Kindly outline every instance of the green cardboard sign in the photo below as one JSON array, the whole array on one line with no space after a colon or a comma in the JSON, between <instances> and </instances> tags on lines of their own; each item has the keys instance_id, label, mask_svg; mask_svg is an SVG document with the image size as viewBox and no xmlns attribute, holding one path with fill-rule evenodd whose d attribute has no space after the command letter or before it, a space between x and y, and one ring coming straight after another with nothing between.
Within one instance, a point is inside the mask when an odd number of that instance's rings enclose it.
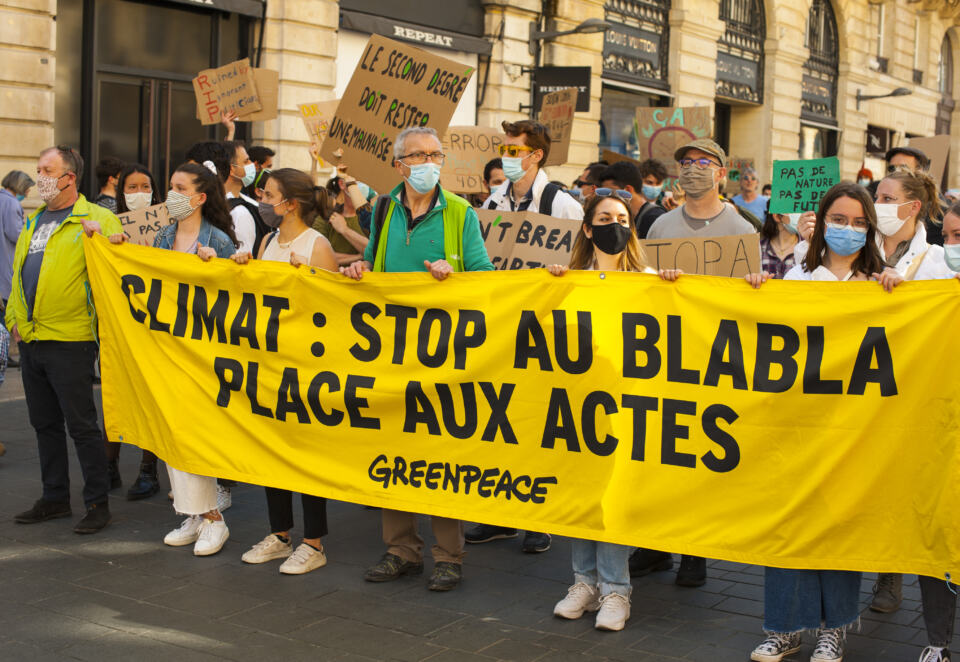
<instances>
[{"instance_id":1,"label":"green cardboard sign","mask_svg":"<svg viewBox=\"0 0 960 662\"><path fill-rule=\"evenodd\" d=\"M815 211L824 193L840 181L839 161L837 157L828 157L819 159L774 161L771 197L769 204L770 213L786 214Z\"/></svg>"}]
</instances>

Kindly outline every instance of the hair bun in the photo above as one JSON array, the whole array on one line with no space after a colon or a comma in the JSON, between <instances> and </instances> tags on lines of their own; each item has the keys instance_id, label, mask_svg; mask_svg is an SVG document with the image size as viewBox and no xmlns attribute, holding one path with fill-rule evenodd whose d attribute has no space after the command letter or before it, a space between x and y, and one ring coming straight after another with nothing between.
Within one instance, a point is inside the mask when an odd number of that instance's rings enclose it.
<instances>
[{"instance_id":1,"label":"hair bun","mask_svg":"<svg viewBox=\"0 0 960 662\"><path fill-rule=\"evenodd\" d=\"M214 163L210 160L205 160L202 165L209 169L214 175L218 175L218 172Z\"/></svg>"}]
</instances>

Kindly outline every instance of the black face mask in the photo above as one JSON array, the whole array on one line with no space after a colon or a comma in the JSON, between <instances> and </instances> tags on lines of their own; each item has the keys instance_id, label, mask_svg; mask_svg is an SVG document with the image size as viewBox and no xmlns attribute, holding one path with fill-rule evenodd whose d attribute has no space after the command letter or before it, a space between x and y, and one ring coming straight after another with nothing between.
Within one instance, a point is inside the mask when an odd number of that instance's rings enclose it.
<instances>
[{"instance_id":1,"label":"black face mask","mask_svg":"<svg viewBox=\"0 0 960 662\"><path fill-rule=\"evenodd\" d=\"M609 255L615 255L624 251L632 233L632 229L617 222L601 225L591 225L592 233L591 239L596 248Z\"/></svg>"}]
</instances>

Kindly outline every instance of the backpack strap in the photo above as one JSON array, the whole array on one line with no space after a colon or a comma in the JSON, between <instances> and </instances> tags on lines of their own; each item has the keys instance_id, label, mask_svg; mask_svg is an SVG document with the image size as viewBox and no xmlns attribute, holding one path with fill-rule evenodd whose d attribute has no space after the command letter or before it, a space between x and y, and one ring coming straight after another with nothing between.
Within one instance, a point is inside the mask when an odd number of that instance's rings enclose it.
<instances>
[{"instance_id":1,"label":"backpack strap","mask_svg":"<svg viewBox=\"0 0 960 662\"><path fill-rule=\"evenodd\" d=\"M544 188L539 203L539 213L552 216L552 211L553 203L557 195L562 189L555 184L548 182Z\"/></svg>"},{"instance_id":2,"label":"backpack strap","mask_svg":"<svg viewBox=\"0 0 960 662\"><path fill-rule=\"evenodd\" d=\"M374 221L373 225L376 230L378 238L380 236L388 210L388 206L393 201L389 195L380 195L377 199L375 206L374 217Z\"/></svg>"},{"instance_id":3,"label":"backpack strap","mask_svg":"<svg viewBox=\"0 0 960 662\"><path fill-rule=\"evenodd\" d=\"M274 230L267 235L264 239L264 253L268 247L270 243L276 236L280 230Z\"/></svg>"}]
</instances>

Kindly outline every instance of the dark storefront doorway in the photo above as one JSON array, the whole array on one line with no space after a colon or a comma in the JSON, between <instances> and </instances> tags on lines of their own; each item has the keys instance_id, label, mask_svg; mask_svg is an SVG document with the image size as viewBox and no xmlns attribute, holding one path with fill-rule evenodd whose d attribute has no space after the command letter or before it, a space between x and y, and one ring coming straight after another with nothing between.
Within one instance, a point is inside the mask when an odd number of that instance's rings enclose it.
<instances>
[{"instance_id":1,"label":"dark storefront doorway","mask_svg":"<svg viewBox=\"0 0 960 662\"><path fill-rule=\"evenodd\" d=\"M59 1L58 32L66 37L58 40L57 107L56 125L57 141L78 145L89 165L82 189L86 194L94 194L93 166L103 157L110 156L147 165L163 189L173 169L184 161L187 149L196 142L218 138L218 127L202 126L196 115L196 104L191 81L198 71L251 56L252 32L263 3L253 0L219 0L202 8L180 2L141 2L137 0L84 0L80 2ZM250 125L238 122L238 139L243 139Z\"/></svg>"}]
</instances>

